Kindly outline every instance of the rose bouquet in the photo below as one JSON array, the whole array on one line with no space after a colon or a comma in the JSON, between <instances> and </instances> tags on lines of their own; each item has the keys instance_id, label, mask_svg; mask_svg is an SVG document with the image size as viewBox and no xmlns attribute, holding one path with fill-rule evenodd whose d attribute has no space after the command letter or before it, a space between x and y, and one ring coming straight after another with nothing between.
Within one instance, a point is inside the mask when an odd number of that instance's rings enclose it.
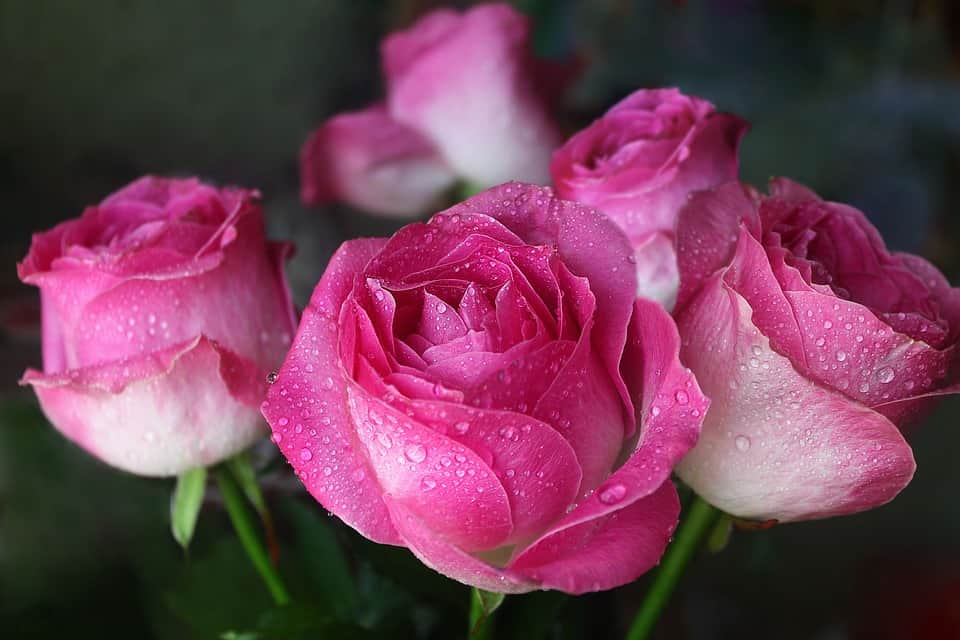
<instances>
[{"instance_id":1,"label":"rose bouquet","mask_svg":"<svg viewBox=\"0 0 960 640\"><path fill-rule=\"evenodd\" d=\"M174 536L186 548L204 502L207 468L214 469L221 500L251 561L279 607L295 607L277 558L284 543L257 477L272 474L286 490L305 492L364 539L404 549L437 573L472 588L471 635L490 634L487 620L506 595L547 589L576 595L621 587L658 566L627 637L647 638L678 578L706 534L851 514L884 505L908 486L918 465L907 439L940 397L960 391L960 291L923 257L890 251L865 214L782 177L772 180L766 194L739 179L739 149L747 121L673 88L637 90L564 142L553 119L558 71L532 55L528 20L506 5L484 5L462 12L436 10L381 43L386 95L382 103L329 118L306 140L300 155L301 197L311 205L336 200L382 215L419 218L387 237L349 239L333 254L298 314L283 274L292 244L267 240L259 192L182 178L143 177L52 229L36 235L17 275L39 289L42 309L42 366L23 373L50 423L68 439L111 466L137 475L178 477L170 509ZM455 187L474 194L444 209Z\"/></svg>"}]
</instances>

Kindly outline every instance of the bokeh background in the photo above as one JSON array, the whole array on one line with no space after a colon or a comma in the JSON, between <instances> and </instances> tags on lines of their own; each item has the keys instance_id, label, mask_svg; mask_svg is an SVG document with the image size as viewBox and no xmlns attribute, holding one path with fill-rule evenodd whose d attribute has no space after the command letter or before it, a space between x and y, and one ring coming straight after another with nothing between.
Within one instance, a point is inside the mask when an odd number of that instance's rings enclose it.
<instances>
[{"instance_id":1,"label":"bokeh background","mask_svg":"<svg viewBox=\"0 0 960 640\"><path fill-rule=\"evenodd\" d=\"M468 591L422 568L407 552L368 544L300 492L284 464L267 459L268 498L278 513L284 570L301 602L290 611L271 611L267 595L246 561L213 492L188 555L183 554L168 534L170 481L140 479L109 469L71 446L45 423L30 393L15 385L25 366L40 362L37 294L16 280L15 263L25 255L32 231L48 228L143 173L188 174L262 189L272 236L295 239L299 250L288 270L298 301L305 301L334 248L347 237L388 234L397 226L345 208L304 209L298 202L296 151L311 129L336 111L361 107L382 94L377 48L380 37L440 3L415 0L287 0L283 1L0 0L0 226L0 474L0 637L9 638L239 639L344 637L463 638ZM535 20L538 53L583 60L583 74L557 109L568 132L574 131L640 86L677 85L753 122L741 152L743 178L761 186L772 175L788 175L867 212L893 248L924 254L960 283L960 4L954 0L593 0L589 2L527 0L514 3ZM960 464L960 400L950 400L912 435L919 468L914 482L891 505L857 516L734 534L724 552L699 556L669 608L656 637L695 640L768 638L833 640L877 638L960 638ZM497 639L620 638L648 583L643 580L612 592L576 598L544 593L510 598L498 614Z\"/></svg>"}]
</instances>

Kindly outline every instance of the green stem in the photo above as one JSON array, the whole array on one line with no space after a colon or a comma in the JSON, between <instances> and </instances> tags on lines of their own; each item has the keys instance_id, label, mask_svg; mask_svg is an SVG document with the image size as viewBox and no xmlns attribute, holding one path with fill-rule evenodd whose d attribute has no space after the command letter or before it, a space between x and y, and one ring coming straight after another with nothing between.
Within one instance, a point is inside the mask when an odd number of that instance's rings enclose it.
<instances>
[{"instance_id":1,"label":"green stem","mask_svg":"<svg viewBox=\"0 0 960 640\"><path fill-rule=\"evenodd\" d=\"M253 565L261 577L277 605L287 604L291 599L279 575L271 562L266 549L256 531L253 519L245 505L243 494L227 468L219 467L216 471L217 482L230 518L238 537Z\"/></svg>"},{"instance_id":2,"label":"green stem","mask_svg":"<svg viewBox=\"0 0 960 640\"><path fill-rule=\"evenodd\" d=\"M651 586L626 636L626 640L645 640L649 637L688 563L699 546L700 542L721 515L719 511L699 496L695 496L686 516L679 527L675 540L668 548Z\"/></svg>"}]
</instances>

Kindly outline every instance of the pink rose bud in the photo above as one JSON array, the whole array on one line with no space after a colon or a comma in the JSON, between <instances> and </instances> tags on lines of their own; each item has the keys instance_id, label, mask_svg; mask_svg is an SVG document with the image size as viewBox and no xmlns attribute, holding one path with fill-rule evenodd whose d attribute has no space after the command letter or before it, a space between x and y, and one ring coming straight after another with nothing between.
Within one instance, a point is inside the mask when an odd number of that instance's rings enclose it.
<instances>
[{"instance_id":1,"label":"pink rose bud","mask_svg":"<svg viewBox=\"0 0 960 640\"><path fill-rule=\"evenodd\" d=\"M549 182L550 154L560 141L543 102L536 74L539 69L531 53L530 26L528 19L507 4L484 4L461 13L448 9L432 11L407 30L392 34L382 42L382 59L388 87L388 106L394 118L418 131L431 140L458 175L478 186L492 186L511 180L541 183Z\"/></svg>"},{"instance_id":2,"label":"pink rose bud","mask_svg":"<svg viewBox=\"0 0 960 640\"><path fill-rule=\"evenodd\" d=\"M636 299L636 277L626 236L593 208L556 199L549 188L513 183L489 190L422 223L405 226L390 239L349 240L335 254L304 313L292 347L263 408L277 444L316 500L373 541L409 547L426 565L461 582L497 592L522 592L540 588L577 593L611 588L633 580L657 562L676 524L680 504L669 478L673 466L695 443L708 402L678 358L679 338L671 318L655 303Z\"/></svg>"},{"instance_id":3,"label":"pink rose bud","mask_svg":"<svg viewBox=\"0 0 960 640\"><path fill-rule=\"evenodd\" d=\"M638 90L620 102L588 127L573 136L553 154L551 170L556 190L561 197L597 207L612 218L626 233L635 249L638 273L639 295L659 301L669 310L674 304L679 281L676 263L675 230L678 213L691 192L712 187L737 178L739 144L749 125L736 116L717 112L711 103L670 89Z\"/></svg>"},{"instance_id":4,"label":"pink rose bud","mask_svg":"<svg viewBox=\"0 0 960 640\"><path fill-rule=\"evenodd\" d=\"M18 268L20 279L41 289L44 372L28 369L21 383L32 385L48 418L64 435L109 464L141 475L174 475L193 467L211 465L247 447L265 431L257 409L265 393L265 375L280 363L287 348L295 321L281 266L291 246L266 242L257 192L235 189L217 190L198 181L145 177L122 189L74 219L34 236L30 251Z\"/></svg>"},{"instance_id":5,"label":"pink rose bud","mask_svg":"<svg viewBox=\"0 0 960 640\"><path fill-rule=\"evenodd\" d=\"M958 391L957 346L960 335L960 295L932 265L917 256L890 252L863 214L849 206L824 201L803 186L781 179L773 181L770 196L762 196L735 183L696 194L679 216L678 250L681 284L676 317L683 340L683 360L692 367L712 402L700 443L677 469L681 477L708 501L735 516L764 520L794 521L853 513L885 504L910 482L915 468L912 452L900 430L908 420L929 408L936 396Z\"/></svg>"},{"instance_id":6,"label":"pink rose bud","mask_svg":"<svg viewBox=\"0 0 960 640\"><path fill-rule=\"evenodd\" d=\"M388 90L385 104L335 116L311 134L300 153L301 195L307 205L339 200L375 214L398 217L418 217L437 203L457 179L484 188L512 180L548 183L550 154L560 139L545 107L572 78L577 66L551 63L533 58L530 49L530 27L527 19L506 4L479 5L463 13L443 8L427 14L407 30L391 34L381 43L382 63Z\"/></svg>"}]
</instances>

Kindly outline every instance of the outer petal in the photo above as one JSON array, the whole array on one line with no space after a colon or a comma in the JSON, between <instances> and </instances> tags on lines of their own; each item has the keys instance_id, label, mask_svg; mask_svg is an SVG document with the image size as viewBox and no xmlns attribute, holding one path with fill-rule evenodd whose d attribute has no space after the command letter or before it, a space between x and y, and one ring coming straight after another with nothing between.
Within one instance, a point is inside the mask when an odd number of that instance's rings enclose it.
<instances>
[{"instance_id":1,"label":"outer petal","mask_svg":"<svg viewBox=\"0 0 960 640\"><path fill-rule=\"evenodd\" d=\"M307 139L300 153L301 197L306 204L320 204L333 200L341 200L369 212L398 217L415 217L427 211L454 182L455 174L437 153L432 144L415 131L392 119L381 104L361 111L341 114L329 119Z\"/></svg>"},{"instance_id":2,"label":"outer petal","mask_svg":"<svg viewBox=\"0 0 960 640\"><path fill-rule=\"evenodd\" d=\"M263 391L262 379L254 365L207 338L200 338L157 352L109 364L72 370L58 375L47 375L28 369L21 383L32 385L48 418L64 435L107 463L139 475L162 476L174 475L194 467L212 465L247 447L264 432L264 425L255 407Z\"/></svg>"},{"instance_id":3,"label":"outer petal","mask_svg":"<svg viewBox=\"0 0 960 640\"><path fill-rule=\"evenodd\" d=\"M680 281L676 310L680 311L711 275L728 263L734 254L743 223L748 231L759 233L759 221L755 199L747 187L737 182L730 182L711 190L694 193L679 214L677 229L677 256Z\"/></svg>"},{"instance_id":4,"label":"outer petal","mask_svg":"<svg viewBox=\"0 0 960 640\"><path fill-rule=\"evenodd\" d=\"M383 64L388 84L388 102L391 115L430 139L454 169L473 183L490 186L512 179L548 183L550 155L559 138L543 107L534 80L529 51L529 25L524 17L504 3L477 6L458 17L447 10L437 17L429 16L407 31L390 35L382 45Z\"/></svg>"},{"instance_id":5,"label":"outer petal","mask_svg":"<svg viewBox=\"0 0 960 640\"><path fill-rule=\"evenodd\" d=\"M510 571L539 584L541 588L558 590L573 594L610 589L633 581L658 563L677 524L680 506L676 491L669 480L653 493L614 513L565 529L527 549L507 567Z\"/></svg>"},{"instance_id":6,"label":"outer petal","mask_svg":"<svg viewBox=\"0 0 960 640\"><path fill-rule=\"evenodd\" d=\"M404 543L425 565L454 580L489 591L504 593L523 593L535 590L539 586L512 572L498 569L469 554L438 536L412 511L401 503L386 495L385 499L393 522L402 537Z\"/></svg>"},{"instance_id":7,"label":"outer petal","mask_svg":"<svg viewBox=\"0 0 960 640\"><path fill-rule=\"evenodd\" d=\"M235 241L224 250L222 260L217 268L195 276L160 280L133 278L119 283L88 301L78 314L75 324L66 327L75 358L70 366L82 366L164 348L190 338L201 333L256 363L265 372L278 365L289 344L294 327L289 296L280 263L289 250L266 244L263 238L262 219L250 216L245 222Z\"/></svg>"},{"instance_id":8,"label":"outer petal","mask_svg":"<svg viewBox=\"0 0 960 640\"><path fill-rule=\"evenodd\" d=\"M274 439L296 470L302 471L301 478L308 490L319 502L369 539L386 544L401 544L382 499L383 491L366 459L359 454L363 449L354 432L353 422L347 407L347 376L337 350L338 336L337 323L341 306L366 265L385 246L386 240L365 239L345 242L333 257L304 312L296 337L275 383L270 388L262 410L274 433ZM328 476L324 470L328 467L332 470Z\"/></svg>"},{"instance_id":9,"label":"outer petal","mask_svg":"<svg viewBox=\"0 0 960 640\"><path fill-rule=\"evenodd\" d=\"M679 316L678 322L683 340L683 357L694 370L712 402L699 443L677 467L678 474L705 499L731 514L747 518L795 521L852 513L878 506L892 499L911 480L915 467L911 450L895 426L886 417L803 378L786 359L771 349L769 342L750 322L751 309L744 299L724 284L720 273L709 280L701 292Z\"/></svg>"}]
</instances>

